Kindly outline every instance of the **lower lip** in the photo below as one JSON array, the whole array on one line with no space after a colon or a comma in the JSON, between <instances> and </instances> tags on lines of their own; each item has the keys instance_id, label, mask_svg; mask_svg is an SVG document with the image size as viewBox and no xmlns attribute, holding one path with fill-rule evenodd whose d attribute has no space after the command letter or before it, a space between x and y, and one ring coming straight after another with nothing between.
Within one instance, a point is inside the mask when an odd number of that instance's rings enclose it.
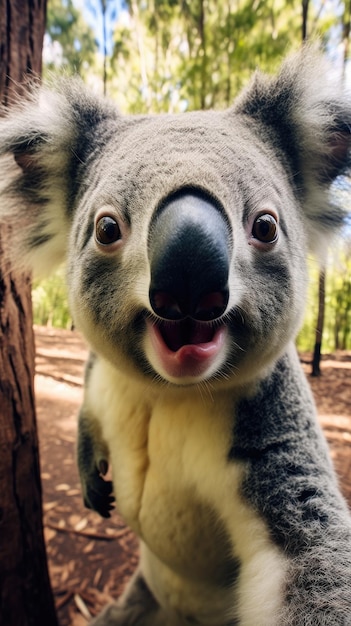
<instances>
[{"instance_id":1,"label":"lower lip","mask_svg":"<svg viewBox=\"0 0 351 626\"><path fill-rule=\"evenodd\" d=\"M147 329L153 350L161 368L169 378L173 379L194 378L203 377L210 369L223 350L227 334L227 330L225 326L221 326L216 330L213 338L210 342L197 344L186 344L176 351L171 351L165 343L161 334L157 326L148 320L147 323Z\"/></svg>"}]
</instances>

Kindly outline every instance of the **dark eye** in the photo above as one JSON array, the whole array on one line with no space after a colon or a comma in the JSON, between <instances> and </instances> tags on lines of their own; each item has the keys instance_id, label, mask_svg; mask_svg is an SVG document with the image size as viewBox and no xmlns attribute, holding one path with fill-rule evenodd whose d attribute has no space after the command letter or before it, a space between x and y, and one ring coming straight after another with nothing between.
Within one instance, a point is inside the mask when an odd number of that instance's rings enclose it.
<instances>
[{"instance_id":1,"label":"dark eye","mask_svg":"<svg viewBox=\"0 0 351 626\"><path fill-rule=\"evenodd\" d=\"M121 239L121 231L117 221L113 217L109 216L103 216L96 222L95 231L95 236L98 243L105 246L112 244Z\"/></svg>"},{"instance_id":2,"label":"dark eye","mask_svg":"<svg viewBox=\"0 0 351 626\"><path fill-rule=\"evenodd\" d=\"M252 231L252 236L256 239L264 243L271 243L275 242L278 237L278 226L277 221L273 215L269 214L262 214L256 218L253 224Z\"/></svg>"}]
</instances>

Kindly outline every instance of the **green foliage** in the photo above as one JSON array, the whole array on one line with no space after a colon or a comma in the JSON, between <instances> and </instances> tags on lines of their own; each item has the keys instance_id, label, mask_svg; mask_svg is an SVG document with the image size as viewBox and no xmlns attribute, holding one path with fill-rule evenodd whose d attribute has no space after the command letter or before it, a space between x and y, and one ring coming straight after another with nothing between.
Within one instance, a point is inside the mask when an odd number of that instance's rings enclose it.
<instances>
[{"instance_id":1,"label":"green foliage","mask_svg":"<svg viewBox=\"0 0 351 626\"><path fill-rule=\"evenodd\" d=\"M265 71L275 71L285 53L301 44L301 0L184 0L180 1L150 0L128 0L128 13L124 13L117 23L114 35L114 48L111 64L114 72L110 79L110 90L115 96L123 110L130 112L172 112L187 109L222 108L230 105L236 95L258 66ZM327 12L325 3L310 3L309 30L311 36L323 36L336 21L335 15Z\"/></svg>"},{"instance_id":2,"label":"green foliage","mask_svg":"<svg viewBox=\"0 0 351 626\"><path fill-rule=\"evenodd\" d=\"M44 280L35 282L32 289L33 319L34 323L41 325L45 325L62 328L70 328L72 324L72 319L69 311L67 297L67 292L65 282L64 271L62 268L49 278Z\"/></svg>"},{"instance_id":3,"label":"green foliage","mask_svg":"<svg viewBox=\"0 0 351 626\"><path fill-rule=\"evenodd\" d=\"M327 267L326 278L325 317L322 346L323 352L331 352L335 350L351 350L351 241L347 239L334 255ZM306 312L303 326L298 337L297 344L299 349L303 351L313 351L315 336L315 328L318 311L318 286L319 268L315 260L311 259L309 267L310 272L310 285L307 300Z\"/></svg>"},{"instance_id":4,"label":"green foliage","mask_svg":"<svg viewBox=\"0 0 351 626\"><path fill-rule=\"evenodd\" d=\"M326 331L327 337L333 345L334 349L351 349L351 245L349 241L349 245L342 250L334 265L334 270L331 274L329 281L329 289L327 293L327 305L334 313L331 319L328 320Z\"/></svg>"},{"instance_id":5,"label":"green foliage","mask_svg":"<svg viewBox=\"0 0 351 626\"><path fill-rule=\"evenodd\" d=\"M265 71L275 71L283 56L301 43L302 15L301 0L148 0L126 0L120 4L124 9L117 14L115 0L89 0L84 4L96 23L103 21L104 72L93 32L72 0L51 0L48 4L47 35L62 55L46 64L48 69L64 68L69 73L77 73L88 79L96 78L99 66L100 82L104 81L104 91L116 98L121 109L129 113L166 112L210 108L222 108L230 105L236 95L258 66ZM308 33L310 38L317 35L324 38L338 18L332 4L318 0L309 4ZM112 56L108 58L107 51L111 48L106 39L113 29Z\"/></svg>"},{"instance_id":6,"label":"green foliage","mask_svg":"<svg viewBox=\"0 0 351 626\"><path fill-rule=\"evenodd\" d=\"M47 26L46 30L51 46L47 45L46 49L50 48L52 58L47 60L44 64L44 70L52 72L58 69L69 74L77 74L84 78L89 70L95 63L95 57L97 50L97 43L92 29L88 26L83 17L81 12L76 8L71 0L50 0L48 3L47 20Z\"/></svg>"}]
</instances>

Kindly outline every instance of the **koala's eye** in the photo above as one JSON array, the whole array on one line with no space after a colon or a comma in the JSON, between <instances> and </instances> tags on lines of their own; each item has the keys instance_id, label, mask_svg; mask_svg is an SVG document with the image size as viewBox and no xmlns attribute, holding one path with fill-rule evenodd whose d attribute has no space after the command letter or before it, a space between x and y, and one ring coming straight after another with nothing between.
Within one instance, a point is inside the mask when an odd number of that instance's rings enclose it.
<instances>
[{"instance_id":1,"label":"koala's eye","mask_svg":"<svg viewBox=\"0 0 351 626\"><path fill-rule=\"evenodd\" d=\"M110 216L106 215L97 220L95 227L95 236L98 243L104 246L107 246L112 244L119 240L122 236L120 228L117 220Z\"/></svg>"},{"instance_id":2,"label":"koala's eye","mask_svg":"<svg viewBox=\"0 0 351 626\"><path fill-rule=\"evenodd\" d=\"M277 240L278 236L278 226L276 218L272 215L267 213L258 216L255 220L253 224L252 231L252 236L261 242L266 243L273 243Z\"/></svg>"}]
</instances>

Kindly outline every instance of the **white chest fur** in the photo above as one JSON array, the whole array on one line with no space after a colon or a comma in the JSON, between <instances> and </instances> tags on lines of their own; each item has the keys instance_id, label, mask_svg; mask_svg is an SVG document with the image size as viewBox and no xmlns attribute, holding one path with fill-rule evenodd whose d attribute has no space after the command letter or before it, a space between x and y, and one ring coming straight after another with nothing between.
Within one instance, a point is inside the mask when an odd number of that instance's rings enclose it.
<instances>
[{"instance_id":1,"label":"white chest fur","mask_svg":"<svg viewBox=\"0 0 351 626\"><path fill-rule=\"evenodd\" d=\"M227 469L227 456L230 445L233 420L229 394L212 400L210 396L202 397L198 391L174 390L167 388L156 394L154 390L131 382L103 361L99 361L93 371L88 390L88 402L101 424L104 437L110 450L117 499L122 512L129 524L143 537L146 531L152 533L156 521L159 529L163 518L164 499L172 501L172 509L177 511L179 518L183 517L184 507L179 498L187 505L192 501L201 499L204 505L212 506L211 491L223 481L218 473ZM149 519L152 514L156 519Z\"/></svg>"},{"instance_id":2,"label":"white chest fur","mask_svg":"<svg viewBox=\"0 0 351 626\"><path fill-rule=\"evenodd\" d=\"M226 608L235 601L236 608L231 617L239 618L242 626L274 626L274 616L279 608L285 565L285 560L271 541L265 523L241 498L240 491L244 466L227 461L234 421L235 401L228 391L214 396L194 390L173 390L166 386L157 393L152 389L131 382L101 360L93 370L88 392L89 405L100 420L104 437L110 449L115 493L119 508L128 523L148 546L145 554L149 553L165 566L167 574L161 572L162 568L149 567L149 576L155 580L147 581L156 591L159 599L170 606L174 603L194 612L194 590L179 594L179 581L184 577L193 581L194 585L209 586L222 595L225 587L232 597ZM239 563L240 574L235 593L228 584L235 571L235 563ZM162 581L156 579L158 569L168 589L163 588ZM256 587L254 604L249 600L253 593L252 584Z\"/></svg>"}]
</instances>

